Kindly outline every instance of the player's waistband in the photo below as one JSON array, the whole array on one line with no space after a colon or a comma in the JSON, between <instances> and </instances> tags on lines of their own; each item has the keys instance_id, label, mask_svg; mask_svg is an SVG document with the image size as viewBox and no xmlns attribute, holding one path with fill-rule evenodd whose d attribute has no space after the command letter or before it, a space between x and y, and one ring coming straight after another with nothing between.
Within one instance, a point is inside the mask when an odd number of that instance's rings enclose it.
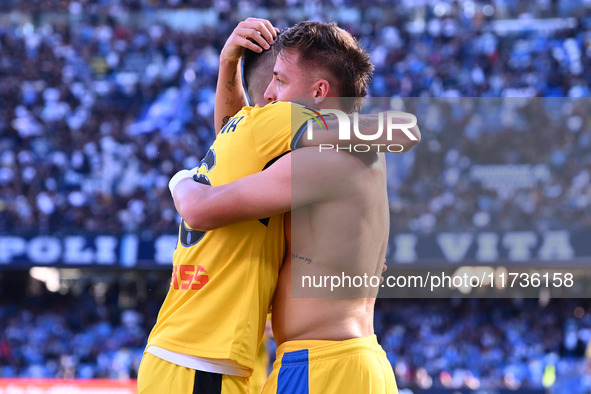
<instances>
[{"instance_id":1,"label":"player's waistband","mask_svg":"<svg viewBox=\"0 0 591 394\"><path fill-rule=\"evenodd\" d=\"M281 365L290 365L313 362L341 356L345 354L350 354L360 352L372 352L381 355L385 355L384 349L378 344L376 335L372 335L362 338L356 338L342 341L304 340L291 341L285 342L278 347L276 353L276 358L277 362L281 362Z\"/></svg>"}]
</instances>

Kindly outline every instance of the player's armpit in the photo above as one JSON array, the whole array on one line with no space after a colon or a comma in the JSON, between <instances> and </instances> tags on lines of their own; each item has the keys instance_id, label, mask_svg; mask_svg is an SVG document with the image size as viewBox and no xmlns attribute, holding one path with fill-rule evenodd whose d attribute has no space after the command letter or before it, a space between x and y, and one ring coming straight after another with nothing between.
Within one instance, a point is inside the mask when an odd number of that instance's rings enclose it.
<instances>
[{"instance_id":1,"label":"player's armpit","mask_svg":"<svg viewBox=\"0 0 591 394\"><path fill-rule=\"evenodd\" d=\"M362 144L369 147L370 152L390 152L403 153L409 151L421 141L421 135L416 118L413 114L396 111L385 111L381 114L371 114L349 115L341 111L330 110L325 113L333 116L324 116L317 122L322 122L323 129L319 126L313 127L314 131L310 132L306 128L302 128L302 134L293 136L296 148L326 145L334 145L345 146ZM389 149L384 147L393 145L397 147ZM320 111L323 116L325 112ZM381 128L382 132L378 133Z\"/></svg>"}]
</instances>

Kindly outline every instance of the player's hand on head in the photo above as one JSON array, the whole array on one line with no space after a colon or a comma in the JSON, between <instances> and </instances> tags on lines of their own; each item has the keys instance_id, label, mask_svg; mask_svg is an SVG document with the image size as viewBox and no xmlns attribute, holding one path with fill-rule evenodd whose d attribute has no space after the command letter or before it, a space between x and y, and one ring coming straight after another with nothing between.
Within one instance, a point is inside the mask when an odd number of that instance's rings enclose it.
<instances>
[{"instance_id":1,"label":"player's hand on head","mask_svg":"<svg viewBox=\"0 0 591 394\"><path fill-rule=\"evenodd\" d=\"M226 42L220 54L220 58L230 62L238 61L244 52L245 48L260 53L264 50L269 49L277 37L279 30L272 25L269 20L257 18L247 18L246 20L239 23Z\"/></svg>"}]
</instances>

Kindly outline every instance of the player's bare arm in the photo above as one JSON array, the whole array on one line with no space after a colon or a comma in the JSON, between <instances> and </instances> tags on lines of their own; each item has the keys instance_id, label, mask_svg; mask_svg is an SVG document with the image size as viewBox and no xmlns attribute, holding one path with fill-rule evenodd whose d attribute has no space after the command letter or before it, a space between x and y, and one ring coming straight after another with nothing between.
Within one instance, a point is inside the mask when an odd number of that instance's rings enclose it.
<instances>
[{"instance_id":1,"label":"player's bare arm","mask_svg":"<svg viewBox=\"0 0 591 394\"><path fill-rule=\"evenodd\" d=\"M202 184L194 181L191 175L188 174L174 186L174 176L169 185L177 211L183 219L191 228L205 231L246 220L260 218L282 213L290 210L291 181L290 177L291 169L291 163L288 157L284 157L263 172L239 179L229 184L213 187Z\"/></svg>"},{"instance_id":2,"label":"player's bare arm","mask_svg":"<svg viewBox=\"0 0 591 394\"><path fill-rule=\"evenodd\" d=\"M277 37L278 31L268 20L256 18L249 18L238 24L226 42L221 52L215 103L214 120L216 135L231 116L235 114L248 103L241 81L240 60L246 49L259 53L270 47Z\"/></svg>"},{"instance_id":3,"label":"player's bare arm","mask_svg":"<svg viewBox=\"0 0 591 394\"><path fill-rule=\"evenodd\" d=\"M206 231L241 221L262 218L286 212L311 203L328 200L340 194L339 185L346 185L346 173L339 164L331 160L331 155L319 154L315 148L303 148L284 156L266 170L237 180L228 184L214 187L195 182L188 171L179 179L173 178L169 184L177 212L191 228ZM292 189L291 184L306 185L306 187ZM299 164L292 171L292 160Z\"/></svg>"}]
</instances>

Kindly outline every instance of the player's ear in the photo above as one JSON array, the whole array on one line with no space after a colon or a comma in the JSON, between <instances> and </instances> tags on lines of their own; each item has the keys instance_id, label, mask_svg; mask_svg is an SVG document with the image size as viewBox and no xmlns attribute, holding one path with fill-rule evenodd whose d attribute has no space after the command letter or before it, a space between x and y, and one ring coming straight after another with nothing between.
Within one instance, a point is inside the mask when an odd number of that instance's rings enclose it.
<instances>
[{"instance_id":1,"label":"player's ear","mask_svg":"<svg viewBox=\"0 0 591 394\"><path fill-rule=\"evenodd\" d=\"M313 90L314 104L318 104L322 102L328 95L330 88L330 83L325 79L320 79L315 82L313 86Z\"/></svg>"}]
</instances>

